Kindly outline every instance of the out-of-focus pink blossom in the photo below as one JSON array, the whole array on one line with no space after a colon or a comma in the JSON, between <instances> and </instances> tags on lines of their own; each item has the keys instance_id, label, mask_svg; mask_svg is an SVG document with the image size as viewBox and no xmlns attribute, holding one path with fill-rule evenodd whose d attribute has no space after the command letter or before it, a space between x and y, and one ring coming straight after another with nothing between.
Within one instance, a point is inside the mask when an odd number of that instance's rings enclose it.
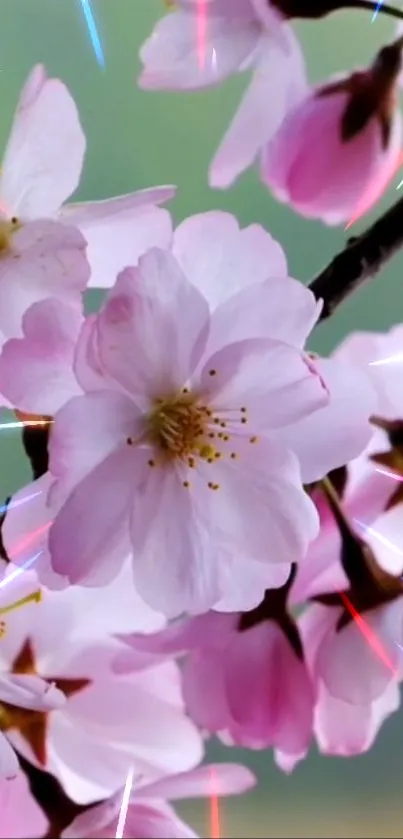
<instances>
[{"instance_id":1,"label":"out-of-focus pink blossom","mask_svg":"<svg viewBox=\"0 0 403 839\"><path fill-rule=\"evenodd\" d=\"M40 604L27 605L7 615L7 627L0 648L0 669L10 682L42 678L56 684L67 700L62 707L46 712L42 702L41 713L21 710L10 705L2 722L3 731L14 748L37 766L45 768L59 779L68 795L81 804L109 796L120 788L132 764L147 779L152 780L168 772L184 771L200 761L202 753L201 739L194 725L185 717L176 665L170 662L151 667L145 657L139 658L136 671L122 677L115 674L111 666L121 645L109 635L122 623L120 609L127 613L128 605L113 589L100 601L89 591L69 588L66 592L51 592L43 590ZM34 672L39 676L23 675Z\"/></svg>"},{"instance_id":2,"label":"out-of-focus pink blossom","mask_svg":"<svg viewBox=\"0 0 403 839\"><path fill-rule=\"evenodd\" d=\"M310 218L319 218L329 225L336 225L366 212L380 196L397 165L401 155L402 123L400 114L392 101L395 75L387 86L378 82L377 70L373 69L367 72L357 73L349 78L314 89L288 113L273 140L267 145L262 157L261 173L263 179L279 199L286 202L303 215Z\"/></svg>"},{"instance_id":3,"label":"out-of-focus pink blossom","mask_svg":"<svg viewBox=\"0 0 403 839\"><path fill-rule=\"evenodd\" d=\"M290 755L307 751L312 736L314 695L313 685L302 657L302 649L274 619L262 619L249 626L243 622L254 613L222 614L211 612L205 615L173 625L151 636L134 635L123 638L129 649L118 656L115 665L119 672L130 668L132 654L147 653L158 656L187 654L183 669L183 694L188 712L202 729L221 735L227 744L259 749L274 747Z\"/></svg>"},{"instance_id":4,"label":"out-of-focus pink blossom","mask_svg":"<svg viewBox=\"0 0 403 839\"><path fill-rule=\"evenodd\" d=\"M34 229L39 231L39 219L57 219L79 228L88 243L88 255L92 272L90 285L104 287L111 286L118 271L128 264L136 264L139 255L153 245L165 246L170 242L171 224L169 213L155 206L173 197L175 190L171 187L161 187L130 194L109 200L61 206L78 187L83 164L86 143L74 101L65 85L59 80L48 77L43 65L37 65L31 72L22 90L4 157L0 179L0 210L5 219L16 217L23 225L36 221ZM35 282L33 288L31 303L35 301ZM57 274L53 279L56 288L58 281Z\"/></svg>"},{"instance_id":5,"label":"out-of-focus pink blossom","mask_svg":"<svg viewBox=\"0 0 403 839\"><path fill-rule=\"evenodd\" d=\"M29 837L36 839L45 835L48 825L46 817L35 801L29 789L28 782L23 773L19 772L13 780L0 780L0 839L22 839Z\"/></svg>"},{"instance_id":6,"label":"out-of-focus pink blossom","mask_svg":"<svg viewBox=\"0 0 403 839\"><path fill-rule=\"evenodd\" d=\"M210 170L210 182L213 187L226 188L253 162L257 155L279 126L285 114L304 94L307 86L303 56L297 40L291 28L266 0L207 0L202 11L197 0L179 0L178 8L158 22L151 36L143 45L140 52L143 69L139 81L140 87L152 89L188 90L217 85L231 75L252 69L253 77L239 108L214 158ZM205 15L202 44L198 33L201 13Z\"/></svg>"},{"instance_id":7,"label":"out-of-focus pink blossom","mask_svg":"<svg viewBox=\"0 0 403 839\"><path fill-rule=\"evenodd\" d=\"M252 773L243 766L225 763L200 767L190 771L176 775L172 775L150 784L135 783L129 802L123 837L129 839L190 839L197 836L176 814L166 801L188 798L231 795L243 793L255 784L255 779ZM107 839L114 836L117 828L122 800L123 791L119 791L115 796L82 815L78 816L62 835L63 839Z\"/></svg>"}]
</instances>

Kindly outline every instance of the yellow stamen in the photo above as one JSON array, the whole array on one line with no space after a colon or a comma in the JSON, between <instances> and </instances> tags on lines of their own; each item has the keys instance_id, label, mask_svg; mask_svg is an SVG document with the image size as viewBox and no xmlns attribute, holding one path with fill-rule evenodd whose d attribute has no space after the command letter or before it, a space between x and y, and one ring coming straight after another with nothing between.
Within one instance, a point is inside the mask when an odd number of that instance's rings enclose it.
<instances>
[{"instance_id":1,"label":"yellow stamen","mask_svg":"<svg viewBox=\"0 0 403 839\"><path fill-rule=\"evenodd\" d=\"M8 614L9 612L13 611L18 608L31 602L39 603L42 599L42 594L41 590L39 590L9 605L4 607L0 607L0 615Z\"/></svg>"}]
</instances>

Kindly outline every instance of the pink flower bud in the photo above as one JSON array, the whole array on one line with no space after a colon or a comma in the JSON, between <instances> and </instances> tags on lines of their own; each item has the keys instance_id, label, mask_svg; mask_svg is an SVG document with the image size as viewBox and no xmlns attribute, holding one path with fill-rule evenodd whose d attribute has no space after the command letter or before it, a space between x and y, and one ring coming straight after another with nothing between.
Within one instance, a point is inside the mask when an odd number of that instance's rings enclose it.
<instances>
[{"instance_id":1,"label":"pink flower bud","mask_svg":"<svg viewBox=\"0 0 403 839\"><path fill-rule=\"evenodd\" d=\"M329 225L341 223L366 212L382 194L399 163L401 155L402 119L396 107L396 83L400 68L400 43L385 48L380 52L371 68L313 90L286 118L272 142L267 145L262 157L262 177L280 200L290 203L294 209L309 218L319 218Z\"/></svg>"}]
</instances>

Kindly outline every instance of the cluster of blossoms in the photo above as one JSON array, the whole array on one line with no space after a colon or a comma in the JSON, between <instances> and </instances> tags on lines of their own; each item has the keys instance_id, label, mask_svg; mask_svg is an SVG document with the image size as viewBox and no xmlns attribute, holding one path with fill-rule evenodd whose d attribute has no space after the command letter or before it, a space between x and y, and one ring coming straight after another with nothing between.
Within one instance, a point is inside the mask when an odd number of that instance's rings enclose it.
<instances>
[{"instance_id":1,"label":"cluster of blossoms","mask_svg":"<svg viewBox=\"0 0 403 839\"><path fill-rule=\"evenodd\" d=\"M277 766L289 773L316 742L322 754L353 755L369 750L384 720L398 708L403 638L403 407L398 366L381 362L403 356L403 326L385 334L353 334L326 360L305 349L322 311L322 301L289 274L283 248L258 224L243 229L229 212L206 212L175 225L165 205L176 189L163 186L99 202L64 204L79 184L86 141L68 88L36 66L21 93L0 176L0 401L26 424L25 441L35 479L8 500L1 525L0 619L0 837L115 837L126 779L132 779L123 836L153 839L196 836L167 802L184 797L237 794L256 782L248 769L233 763L202 765L207 738L217 736L228 748L273 749ZM260 154L263 180L302 214L338 224L361 207L368 208L383 190L400 154L400 119L394 99L400 68L400 42L382 50L370 69L311 90L305 77L303 57L291 27L293 0L208 0L203 65L195 45L197 0L180 0L142 48L142 87L190 89L218 83L231 73L254 67L253 81L210 170L211 185L225 187ZM98 313L84 311L85 290L90 286L107 289ZM319 151L313 140L318 132L324 135Z\"/></svg>"}]
</instances>

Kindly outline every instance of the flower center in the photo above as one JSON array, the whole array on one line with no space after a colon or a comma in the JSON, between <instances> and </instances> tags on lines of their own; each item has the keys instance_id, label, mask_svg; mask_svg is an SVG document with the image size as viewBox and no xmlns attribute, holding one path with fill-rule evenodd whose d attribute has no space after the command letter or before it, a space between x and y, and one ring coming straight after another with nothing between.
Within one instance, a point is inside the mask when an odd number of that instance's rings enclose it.
<instances>
[{"instance_id":1,"label":"flower center","mask_svg":"<svg viewBox=\"0 0 403 839\"><path fill-rule=\"evenodd\" d=\"M11 245L12 239L12 234L18 230L21 226L21 222L15 217L10 220L0 220L0 258L5 256L9 254L12 249Z\"/></svg>"},{"instance_id":2,"label":"flower center","mask_svg":"<svg viewBox=\"0 0 403 839\"><path fill-rule=\"evenodd\" d=\"M147 418L147 436L150 442L163 454L164 458L169 460L179 458L186 461L194 454L204 458L214 457L215 451L213 446L207 442L208 426L212 413L206 406L199 404L197 397L185 389L180 394L156 401L155 406Z\"/></svg>"}]
</instances>

